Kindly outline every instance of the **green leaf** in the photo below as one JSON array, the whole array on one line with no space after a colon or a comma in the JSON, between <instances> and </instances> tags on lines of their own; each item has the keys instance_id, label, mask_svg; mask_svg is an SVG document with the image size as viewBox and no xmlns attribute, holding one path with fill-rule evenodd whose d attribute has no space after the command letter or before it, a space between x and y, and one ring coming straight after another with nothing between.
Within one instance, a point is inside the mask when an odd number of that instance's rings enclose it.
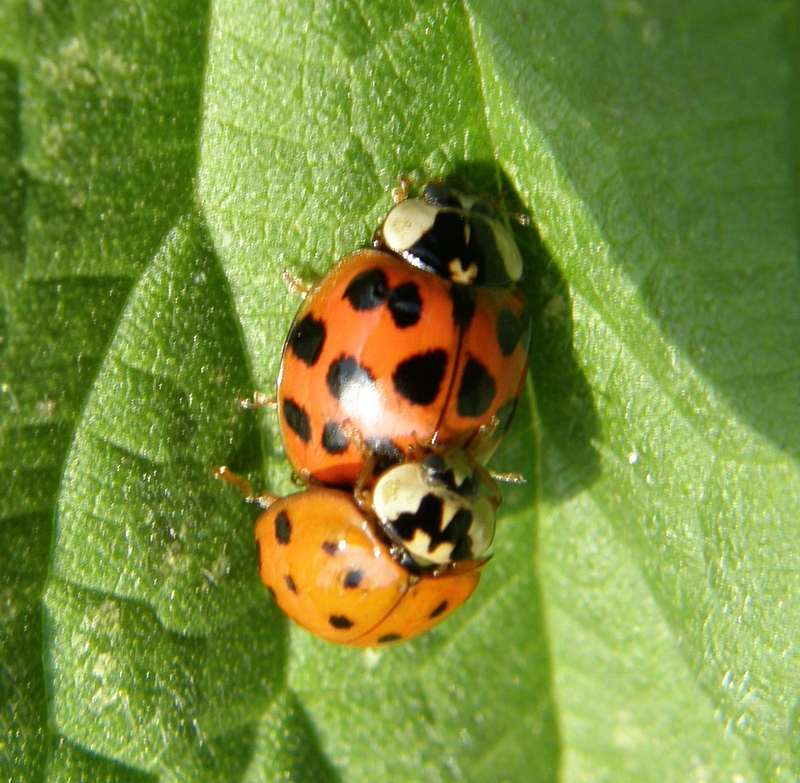
<instances>
[{"instance_id":1,"label":"green leaf","mask_svg":"<svg viewBox=\"0 0 800 783\"><path fill-rule=\"evenodd\" d=\"M794 781L800 774L798 509L800 505L800 284L797 273L797 9L781 3L606 2L320 3L36 3L8 0L0 6L0 566L0 778L18 781L555 781ZM253 510L209 472L227 463L265 489L293 492L273 414L240 411L235 397L273 388L282 344L297 303L280 278L285 269L309 281L342 254L368 243L400 172L419 178L456 173L532 216L534 229L516 229L528 270L523 286L537 313L530 381L517 422L492 469L523 472L529 483L505 489L494 556L473 599L440 627L412 643L378 651L335 648L288 624L259 585L252 536Z\"/></svg>"}]
</instances>

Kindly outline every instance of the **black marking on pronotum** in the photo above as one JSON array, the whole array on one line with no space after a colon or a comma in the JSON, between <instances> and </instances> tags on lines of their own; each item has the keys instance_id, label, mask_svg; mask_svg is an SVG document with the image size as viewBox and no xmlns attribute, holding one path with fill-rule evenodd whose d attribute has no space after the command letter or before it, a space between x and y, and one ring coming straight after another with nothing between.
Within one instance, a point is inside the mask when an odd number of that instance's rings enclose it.
<instances>
[{"instance_id":1,"label":"black marking on pronotum","mask_svg":"<svg viewBox=\"0 0 800 783\"><path fill-rule=\"evenodd\" d=\"M444 504L443 499L429 492L421 500L416 512L403 512L391 523L397 535L405 542L412 541L419 530L430 538L428 552L432 553L442 544L453 544L453 549L449 559L456 560L464 559L471 556L472 541L468 534L473 520L473 513L468 508L460 508L444 527Z\"/></svg>"},{"instance_id":2,"label":"black marking on pronotum","mask_svg":"<svg viewBox=\"0 0 800 783\"><path fill-rule=\"evenodd\" d=\"M467 250L467 222L464 215L456 212L440 211L436 216L433 224L429 230L423 234L415 244L402 254L409 257L438 275L446 279L450 278L449 270L450 262L456 258L463 258Z\"/></svg>"},{"instance_id":3,"label":"black marking on pronotum","mask_svg":"<svg viewBox=\"0 0 800 783\"><path fill-rule=\"evenodd\" d=\"M283 546L288 545L291 538L292 526L288 516L283 510L275 517L274 526L275 536L278 543Z\"/></svg>"},{"instance_id":4,"label":"black marking on pronotum","mask_svg":"<svg viewBox=\"0 0 800 783\"><path fill-rule=\"evenodd\" d=\"M413 404L422 405L430 405L438 395L448 362L447 352L442 349L435 349L424 353L415 355L401 362L396 368L393 374L394 387L397 393Z\"/></svg>"},{"instance_id":5,"label":"black marking on pronotum","mask_svg":"<svg viewBox=\"0 0 800 783\"><path fill-rule=\"evenodd\" d=\"M288 344L291 351L296 357L311 368L318 360L326 339L326 329L323 321L315 319L310 313L293 325L288 338Z\"/></svg>"},{"instance_id":6,"label":"black marking on pronotum","mask_svg":"<svg viewBox=\"0 0 800 783\"><path fill-rule=\"evenodd\" d=\"M398 641L402 639L402 635L397 633L391 633L380 636L377 640L378 644L383 644Z\"/></svg>"},{"instance_id":7,"label":"black marking on pronotum","mask_svg":"<svg viewBox=\"0 0 800 783\"><path fill-rule=\"evenodd\" d=\"M330 556L336 555L339 550L339 545L335 542L326 540L322 543L321 547L324 552Z\"/></svg>"},{"instance_id":8,"label":"black marking on pronotum","mask_svg":"<svg viewBox=\"0 0 800 783\"><path fill-rule=\"evenodd\" d=\"M353 356L342 356L330 365L326 378L326 383L331 394L339 401L351 388L355 391L366 386L374 385L374 379L369 371L361 365Z\"/></svg>"},{"instance_id":9,"label":"black marking on pronotum","mask_svg":"<svg viewBox=\"0 0 800 783\"><path fill-rule=\"evenodd\" d=\"M360 585L364 575L363 571L360 569L354 569L349 571L348 571L344 578L343 583L344 587L348 589L355 589Z\"/></svg>"},{"instance_id":10,"label":"black marking on pronotum","mask_svg":"<svg viewBox=\"0 0 800 783\"><path fill-rule=\"evenodd\" d=\"M386 298L389 292L387 279L385 273L378 269L373 269L362 272L350 282L345 291L344 297L356 311L366 311L374 309L380 306Z\"/></svg>"},{"instance_id":11,"label":"black marking on pronotum","mask_svg":"<svg viewBox=\"0 0 800 783\"><path fill-rule=\"evenodd\" d=\"M422 300L417 285L413 282L408 282L391 290L388 297L388 304L395 325L401 329L412 327L419 322L422 312Z\"/></svg>"},{"instance_id":12,"label":"black marking on pronotum","mask_svg":"<svg viewBox=\"0 0 800 783\"><path fill-rule=\"evenodd\" d=\"M489 409L496 393L496 384L490 374L480 362L470 357L465 366L462 376L457 399L457 411L460 416L477 418L486 413Z\"/></svg>"},{"instance_id":13,"label":"black marking on pronotum","mask_svg":"<svg viewBox=\"0 0 800 783\"><path fill-rule=\"evenodd\" d=\"M448 606L448 602L444 599L429 615L429 619L433 619L439 616L446 610Z\"/></svg>"},{"instance_id":14,"label":"black marking on pronotum","mask_svg":"<svg viewBox=\"0 0 800 783\"><path fill-rule=\"evenodd\" d=\"M311 428L309 416L303 408L293 401L289 399L285 399L282 405L283 417L290 429L305 443L309 443L311 439Z\"/></svg>"},{"instance_id":15,"label":"black marking on pronotum","mask_svg":"<svg viewBox=\"0 0 800 783\"><path fill-rule=\"evenodd\" d=\"M296 594L298 593L296 585L293 579L292 579L291 575L287 574L284 578L285 583L287 587L292 593Z\"/></svg>"},{"instance_id":16,"label":"black marking on pronotum","mask_svg":"<svg viewBox=\"0 0 800 783\"><path fill-rule=\"evenodd\" d=\"M343 431L340 425L334 422L329 422L323 427L322 441L322 445L325 451L330 454L334 455L343 454L351 443Z\"/></svg>"},{"instance_id":17,"label":"black marking on pronotum","mask_svg":"<svg viewBox=\"0 0 800 783\"><path fill-rule=\"evenodd\" d=\"M332 627L339 630L346 630L352 628L354 624L354 622L345 616L341 615L331 615L329 618L329 622Z\"/></svg>"}]
</instances>

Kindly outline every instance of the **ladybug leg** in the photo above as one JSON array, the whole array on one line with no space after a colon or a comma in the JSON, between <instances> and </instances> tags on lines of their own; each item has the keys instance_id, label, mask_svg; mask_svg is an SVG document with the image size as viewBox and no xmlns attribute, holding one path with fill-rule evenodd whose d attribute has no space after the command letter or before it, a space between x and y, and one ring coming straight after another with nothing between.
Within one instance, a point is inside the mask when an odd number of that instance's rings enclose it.
<instances>
[{"instance_id":1,"label":"ladybug leg","mask_svg":"<svg viewBox=\"0 0 800 783\"><path fill-rule=\"evenodd\" d=\"M369 514L373 514L372 492L369 485L374 475L376 462L376 458L373 452L370 452L369 456L365 458L353 489L354 498L356 502L362 510Z\"/></svg>"},{"instance_id":2,"label":"ladybug leg","mask_svg":"<svg viewBox=\"0 0 800 783\"><path fill-rule=\"evenodd\" d=\"M277 408L278 403L276 398L267 395L262 392L255 391L252 398L237 397L237 402L243 409L260 409L266 407L273 408Z\"/></svg>"},{"instance_id":3,"label":"ladybug leg","mask_svg":"<svg viewBox=\"0 0 800 783\"><path fill-rule=\"evenodd\" d=\"M496 214L506 218L516 223L521 226L526 227L531 224L531 218L527 215L520 213L510 213L505 207L503 202L507 194L503 191L491 201Z\"/></svg>"},{"instance_id":4,"label":"ladybug leg","mask_svg":"<svg viewBox=\"0 0 800 783\"><path fill-rule=\"evenodd\" d=\"M489 443L494 437L499 425L499 419L495 414L489 422L480 426L477 431L469 441L467 448L471 453L476 452L480 452L485 444Z\"/></svg>"},{"instance_id":5,"label":"ladybug leg","mask_svg":"<svg viewBox=\"0 0 800 783\"><path fill-rule=\"evenodd\" d=\"M405 175L401 175L398 177L399 185L391 191L391 196L395 204L405 201L408 198L409 190L413 183L412 180Z\"/></svg>"},{"instance_id":6,"label":"ladybug leg","mask_svg":"<svg viewBox=\"0 0 800 783\"><path fill-rule=\"evenodd\" d=\"M488 561L492 559L492 555L478 557L459 561L439 566L430 573L433 578L443 578L465 574L483 567Z\"/></svg>"},{"instance_id":7,"label":"ladybug leg","mask_svg":"<svg viewBox=\"0 0 800 783\"><path fill-rule=\"evenodd\" d=\"M530 216L520 213L508 213L507 217L519 225L523 227L527 227L531 225L531 220Z\"/></svg>"},{"instance_id":8,"label":"ladybug leg","mask_svg":"<svg viewBox=\"0 0 800 783\"><path fill-rule=\"evenodd\" d=\"M422 442L414 431L413 435L414 441L406 448L405 462L420 462L428 453L439 453L444 449L437 445L438 431L434 433L429 442Z\"/></svg>"},{"instance_id":9,"label":"ladybug leg","mask_svg":"<svg viewBox=\"0 0 800 783\"><path fill-rule=\"evenodd\" d=\"M212 468L212 475L216 478L225 482L239 489L245 501L249 503L253 503L257 504L266 510L278 499L275 495L266 492L255 495L250 482L232 471L225 466L220 466Z\"/></svg>"},{"instance_id":10,"label":"ladybug leg","mask_svg":"<svg viewBox=\"0 0 800 783\"><path fill-rule=\"evenodd\" d=\"M489 494L488 498L494 509L496 511L502 503L502 496L494 478L501 474L495 474L489 471L467 452L463 452L464 457L470 467L480 479L484 486L488 488Z\"/></svg>"},{"instance_id":11,"label":"ladybug leg","mask_svg":"<svg viewBox=\"0 0 800 783\"><path fill-rule=\"evenodd\" d=\"M313 486L325 486L312 478L307 470L304 469L300 471L293 471L291 475L291 481L293 485L303 489Z\"/></svg>"},{"instance_id":12,"label":"ladybug leg","mask_svg":"<svg viewBox=\"0 0 800 783\"><path fill-rule=\"evenodd\" d=\"M373 450L363 439L359 430L355 427L350 419L345 419L340 425L341 431L350 443L360 454L365 461L374 455Z\"/></svg>"},{"instance_id":13,"label":"ladybug leg","mask_svg":"<svg viewBox=\"0 0 800 783\"><path fill-rule=\"evenodd\" d=\"M353 489L354 498L359 507L369 514L373 514L372 493L369 487L373 479L378 458L374 450L363 439L360 432L355 428L350 420L345 420L340 426L343 433L349 441L360 454L363 462Z\"/></svg>"},{"instance_id":14,"label":"ladybug leg","mask_svg":"<svg viewBox=\"0 0 800 783\"><path fill-rule=\"evenodd\" d=\"M310 286L287 270L284 270L281 274L281 278L293 294L299 295L302 299L306 298L310 290Z\"/></svg>"}]
</instances>

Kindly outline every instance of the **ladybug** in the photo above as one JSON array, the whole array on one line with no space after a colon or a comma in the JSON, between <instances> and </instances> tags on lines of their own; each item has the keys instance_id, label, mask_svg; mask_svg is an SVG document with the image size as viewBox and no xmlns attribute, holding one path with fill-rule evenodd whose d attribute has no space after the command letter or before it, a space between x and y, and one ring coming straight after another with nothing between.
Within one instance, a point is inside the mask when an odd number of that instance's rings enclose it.
<instances>
[{"instance_id":1,"label":"ladybug","mask_svg":"<svg viewBox=\"0 0 800 783\"><path fill-rule=\"evenodd\" d=\"M509 428L527 372L531 320L523 294L511 287L521 272L519 253L508 230L477 202L458 201L441 185L427 187L428 198L405 200L392 209L374 239L376 247L345 255L308 293L292 325L282 354L277 396L281 433L287 458L300 478L329 486L354 487L364 463L363 453L348 433L354 432L379 460L379 468L402 462L411 449L442 444L462 448L481 463L489 458Z\"/></svg>"},{"instance_id":2,"label":"ladybug","mask_svg":"<svg viewBox=\"0 0 800 783\"><path fill-rule=\"evenodd\" d=\"M274 595L276 601L285 614L312 633L331 642L363 647L388 645L410 639L425 632L446 618L469 598L477 587L484 559L471 559L436 570L413 570L393 557L392 547L377 532L372 521L356 502L352 492L322 487L313 487L273 502L257 521L255 530L261 579Z\"/></svg>"},{"instance_id":3,"label":"ladybug","mask_svg":"<svg viewBox=\"0 0 800 783\"><path fill-rule=\"evenodd\" d=\"M495 530L494 514L502 499L487 472L461 451L449 450L418 455L419 459L387 469L367 491L362 484L363 475L354 491L315 486L281 499L270 494L254 495L248 481L223 467L214 469L214 475L238 488L249 502L257 502L265 508L255 527L260 576L282 610L304 628L330 641L357 646L380 646L411 639L435 626L464 603L476 589Z\"/></svg>"}]
</instances>

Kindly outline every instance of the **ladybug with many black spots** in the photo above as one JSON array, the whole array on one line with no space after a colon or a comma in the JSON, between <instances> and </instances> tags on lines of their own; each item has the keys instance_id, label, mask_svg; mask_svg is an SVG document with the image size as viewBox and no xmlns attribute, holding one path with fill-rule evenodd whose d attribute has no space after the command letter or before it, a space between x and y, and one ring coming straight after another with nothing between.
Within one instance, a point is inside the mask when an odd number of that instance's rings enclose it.
<instances>
[{"instance_id":1,"label":"ladybug with many black spots","mask_svg":"<svg viewBox=\"0 0 800 783\"><path fill-rule=\"evenodd\" d=\"M437 184L428 186L420 199L404 199L391 210L374 239L375 248L348 254L309 291L293 323L283 353L278 383L278 406L283 444L292 467L303 479L331 486L354 487L363 466L363 454L347 433L352 432L378 456L381 468L402 461L412 448L444 444L462 448L473 458L484 463L492 454L510 425L527 371L531 321L523 294L512 287L523 271L519 252L509 231L484 203Z\"/></svg>"}]
</instances>

